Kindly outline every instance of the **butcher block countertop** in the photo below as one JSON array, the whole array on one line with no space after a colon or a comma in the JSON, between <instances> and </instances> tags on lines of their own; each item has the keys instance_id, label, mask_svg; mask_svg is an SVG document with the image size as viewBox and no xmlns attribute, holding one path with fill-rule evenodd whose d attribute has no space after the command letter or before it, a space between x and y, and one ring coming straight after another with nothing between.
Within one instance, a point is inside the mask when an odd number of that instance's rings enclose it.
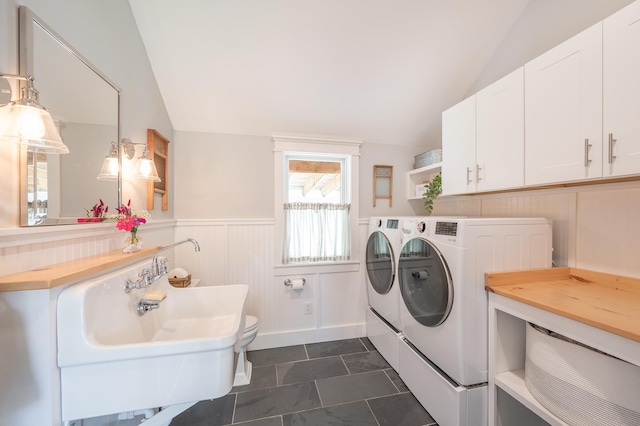
<instances>
[{"instance_id":1,"label":"butcher block countertop","mask_svg":"<svg viewBox=\"0 0 640 426\"><path fill-rule=\"evenodd\" d=\"M15 291L49 289L91 276L117 267L126 265L153 255L157 252L158 247L154 246L144 247L139 252L124 254L121 249L98 255L92 256L28 271L0 277L0 292Z\"/></svg>"},{"instance_id":2,"label":"butcher block countertop","mask_svg":"<svg viewBox=\"0 0 640 426\"><path fill-rule=\"evenodd\" d=\"M640 279L626 277L572 268L551 268L534 270L485 274L485 286L486 290L517 301L581 322L635 341L640 342Z\"/></svg>"}]
</instances>

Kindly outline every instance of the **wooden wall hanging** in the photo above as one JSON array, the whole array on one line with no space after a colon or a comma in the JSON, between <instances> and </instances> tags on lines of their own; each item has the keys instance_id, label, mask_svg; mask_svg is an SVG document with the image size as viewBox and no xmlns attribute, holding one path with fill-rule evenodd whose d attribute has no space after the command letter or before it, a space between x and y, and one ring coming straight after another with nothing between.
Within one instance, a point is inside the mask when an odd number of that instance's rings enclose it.
<instances>
[{"instance_id":1,"label":"wooden wall hanging","mask_svg":"<svg viewBox=\"0 0 640 426\"><path fill-rule=\"evenodd\" d=\"M377 199L388 199L390 208L392 204L393 166L381 165L374 165L373 168L374 175L373 188L373 205L375 208Z\"/></svg>"},{"instance_id":2,"label":"wooden wall hanging","mask_svg":"<svg viewBox=\"0 0 640 426\"><path fill-rule=\"evenodd\" d=\"M162 195L162 211L168 210L168 192L169 184L168 180L169 174L168 166L169 162L169 152L168 148L169 140L154 129L147 129L147 143L150 156L154 163L158 172L160 178L159 182L148 181L147 190L147 210L154 210L154 196L157 192Z\"/></svg>"}]
</instances>

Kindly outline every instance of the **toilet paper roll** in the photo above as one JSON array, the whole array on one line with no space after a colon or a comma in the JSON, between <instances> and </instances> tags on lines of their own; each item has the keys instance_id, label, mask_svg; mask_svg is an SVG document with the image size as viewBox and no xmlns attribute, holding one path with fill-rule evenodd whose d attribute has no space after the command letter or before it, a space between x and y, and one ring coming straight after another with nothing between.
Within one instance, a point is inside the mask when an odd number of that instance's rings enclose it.
<instances>
[{"instance_id":1,"label":"toilet paper roll","mask_svg":"<svg viewBox=\"0 0 640 426\"><path fill-rule=\"evenodd\" d=\"M304 287L304 279L291 279L291 288L294 290L302 290Z\"/></svg>"},{"instance_id":2,"label":"toilet paper roll","mask_svg":"<svg viewBox=\"0 0 640 426\"><path fill-rule=\"evenodd\" d=\"M189 274L185 269L181 268L175 268L170 271L169 270L168 276L171 278L184 278L188 277Z\"/></svg>"},{"instance_id":3,"label":"toilet paper roll","mask_svg":"<svg viewBox=\"0 0 640 426\"><path fill-rule=\"evenodd\" d=\"M412 272L412 276L417 280L425 280L427 279L429 274L428 273L426 270L419 270L421 271L416 271Z\"/></svg>"}]
</instances>

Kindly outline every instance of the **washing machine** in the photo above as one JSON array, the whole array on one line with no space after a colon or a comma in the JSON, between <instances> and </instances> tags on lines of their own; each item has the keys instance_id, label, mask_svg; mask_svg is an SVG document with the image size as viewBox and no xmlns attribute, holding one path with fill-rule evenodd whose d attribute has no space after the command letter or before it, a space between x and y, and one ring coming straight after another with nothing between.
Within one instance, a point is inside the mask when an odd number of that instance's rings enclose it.
<instances>
[{"instance_id":1,"label":"washing machine","mask_svg":"<svg viewBox=\"0 0 640 426\"><path fill-rule=\"evenodd\" d=\"M397 270L398 255L401 249L403 233L408 234L409 230L405 228L403 232L404 218L378 217L372 217L369 221L369 230L366 251L367 293L369 305L367 313L367 336L379 352L394 369L398 370L398 348L400 339L399 330L401 325L400 306L400 295L398 287Z\"/></svg>"},{"instance_id":2,"label":"washing machine","mask_svg":"<svg viewBox=\"0 0 640 426\"><path fill-rule=\"evenodd\" d=\"M441 426L482 425L487 424L488 318L488 297L484 288L484 273L550 267L552 260L552 233L550 220L538 218L417 218L411 234L405 238L398 262L398 281L402 302L400 306L403 337L398 349L399 353L400 376L429 413Z\"/></svg>"}]
</instances>

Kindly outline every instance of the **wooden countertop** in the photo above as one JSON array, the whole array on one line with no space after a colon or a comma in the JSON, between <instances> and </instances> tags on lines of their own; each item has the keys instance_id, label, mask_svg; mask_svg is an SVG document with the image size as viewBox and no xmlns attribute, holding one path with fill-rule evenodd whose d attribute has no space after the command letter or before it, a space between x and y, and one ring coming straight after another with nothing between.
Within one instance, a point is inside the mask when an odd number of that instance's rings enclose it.
<instances>
[{"instance_id":1,"label":"wooden countertop","mask_svg":"<svg viewBox=\"0 0 640 426\"><path fill-rule=\"evenodd\" d=\"M124 254L121 249L76 260L53 265L33 270L0 277L0 292L30 290L48 289L91 276L104 271L131 263L154 255L159 247L155 246L143 247L139 252Z\"/></svg>"},{"instance_id":2,"label":"wooden countertop","mask_svg":"<svg viewBox=\"0 0 640 426\"><path fill-rule=\"evenodd\" d=\"M640 342L640 279L626 277L572 268L552 268L525 271L494 273L485 273L485 289L489 291L598 328L632 340Z\"/></svg>"}]
</instances>

